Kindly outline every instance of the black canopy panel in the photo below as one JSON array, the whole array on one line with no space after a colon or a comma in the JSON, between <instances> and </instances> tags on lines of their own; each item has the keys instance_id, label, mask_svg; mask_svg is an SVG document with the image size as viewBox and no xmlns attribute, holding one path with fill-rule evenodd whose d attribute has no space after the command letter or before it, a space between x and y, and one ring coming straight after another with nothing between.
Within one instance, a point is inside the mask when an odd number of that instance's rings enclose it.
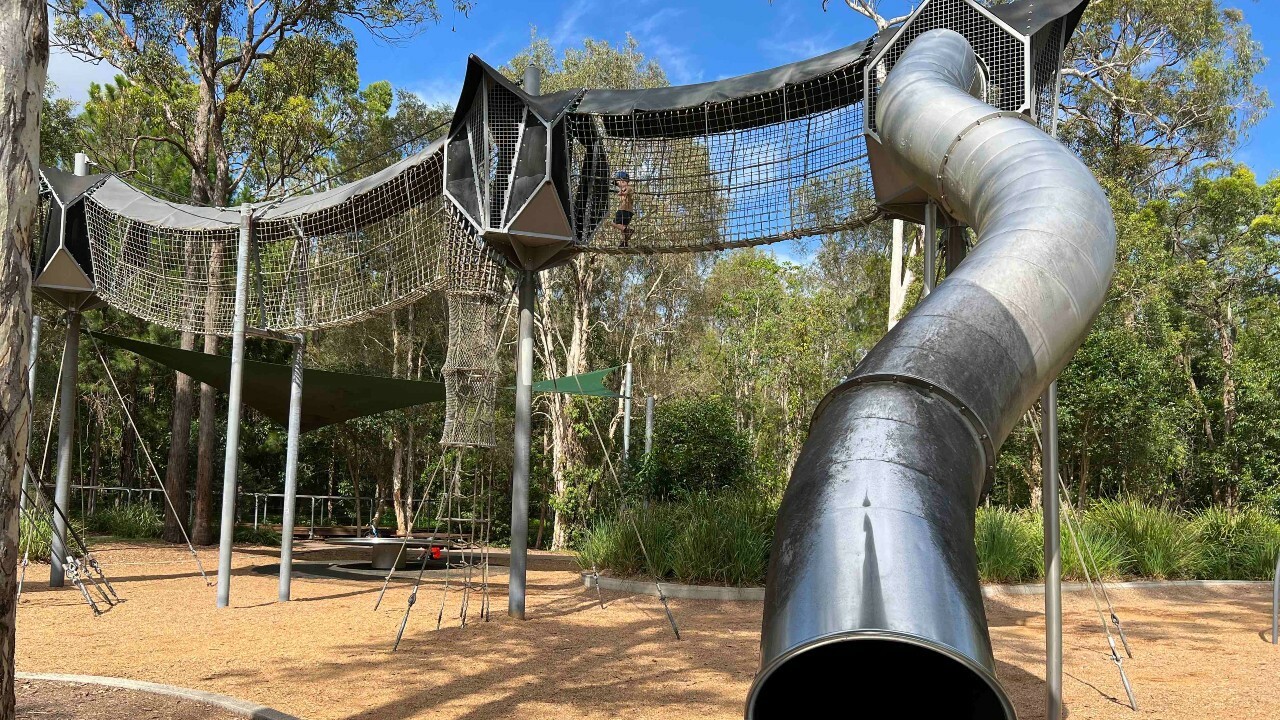
<instances>
[{"instance_id":1,"label":"black canopy panel","mask_svg":"<svg viewBox=\"0 0 1280 720\"><path fill-rule=\"evenodd\" d=\"M470 59L462 93L448 140L445 173L447 180L445 194L486 241L504 253L513 264L537 268L575 239L567 202L567 179L561 155L551 148L564 109L577 93L531 96L475 56Z\"/></svg>"},{"instance_id":2,"label":"black canopy panel","mask_svg":"<svg viewBox=\"0 0 1280 720\"><path fill-rule=\"evenodd\" d=\"M40 240L33 244L32 267L33 287L53 302L67 309L86 309L98 304L84 203L86 195L107 179L109 175L94 175L80 176L50 167L41 167Z\"/></svg>"}]
</instances>

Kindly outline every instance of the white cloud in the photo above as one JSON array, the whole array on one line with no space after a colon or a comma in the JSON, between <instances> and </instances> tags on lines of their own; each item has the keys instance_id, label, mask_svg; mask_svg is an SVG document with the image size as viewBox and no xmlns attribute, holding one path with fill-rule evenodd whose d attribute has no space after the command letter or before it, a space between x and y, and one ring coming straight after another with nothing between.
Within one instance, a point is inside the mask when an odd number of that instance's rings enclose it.
<instances>
[{"instance_id":1,"label":"white cloud","mask_svg":"<svg viewBox=\"0 0 1280 720\"><path fill-rule=\"evenodd\" d=\"M94 64L82 61L57 48L51 48L48 75L48 80L56 85L55 96L68 98L82 105L88 97L88 91L91 83L105 84L113 82L115 76L120 73L117 69L105 63Z\"/></svg>"},{"instance_id":2,"label":"white cloud","mask_svg":"<svg viewBox=\"0 0 1280 720\"><path fill-rule=\"evenodd\" d=\"M686 48L673 44L663 35L645 36L635 34L642 50L648 56L657 61L674 85L683 85L701 82L706 74L695 56Z\"/></svg>"},{"instance_id":3,"label":"white cloud","mask_svg":"<svg viewBox=\"0 0 1280 720\"><path fill-rule=\"evenodd\" d=\"M575 0L566 7L551 34L549 39L553 47L560 48L578 44L580 22L587 13L590 7L589 0Z\"/></svg>"},{"instance_id":4,"label":"white cloud","mask_svg":"<svg viewBox=\"0 0 1280 720\"><path fill-rule=\"evenodd\" d=\"M462 87L461 79L451 76L438 77L414 81L407 84L406 89L416 95L425 102L432 105L442 103L452 106L457 104Z\"/></svg>"}]
</instances>

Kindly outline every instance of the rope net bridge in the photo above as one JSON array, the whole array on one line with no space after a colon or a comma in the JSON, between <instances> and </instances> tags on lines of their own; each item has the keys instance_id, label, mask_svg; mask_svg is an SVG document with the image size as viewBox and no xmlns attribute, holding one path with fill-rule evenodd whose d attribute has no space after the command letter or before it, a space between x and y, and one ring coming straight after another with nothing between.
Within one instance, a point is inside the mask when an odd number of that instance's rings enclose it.
<instances>
[{"instance_id":1,"label":"rope net bridge","mask_svg":"<svg viewBox=\"0 0 1280 720\"><path fill-rule=\"evenodd\" d=\"M474 56L469 59L460 100L446 137L370 177L331 190L242 208L197 207L157 199L111 176L83 196L89 278L97 298L138 317L179 331L235 335L239 303L247 330L287 336L346 325L405 306L434 291L447 293L450 346L443 371L447 400L444 446L486 452L495 446L493 420L498 378L499 320L511 289L510 269L519 276L522 339L525 311L532 312L534 274L585 253L624 254L711 251L811 238L863 227L883 216L921 221L932 198L889 159L874 121L880 87L914 38L942 27L964 34L978 56L980 83L971 91L1001 111L1047 125L1062 47L1079 21L1088 0L1017 0L989 8L977 0L925 0L906 21L863 41L821 56L761 72L698 85L638 90L580 89L540 95L536 71L520 86ZM513 500L513 543L518 542L518 507ZM520 457L513 482L520 485Z\"/></svg>"}]
</instances>

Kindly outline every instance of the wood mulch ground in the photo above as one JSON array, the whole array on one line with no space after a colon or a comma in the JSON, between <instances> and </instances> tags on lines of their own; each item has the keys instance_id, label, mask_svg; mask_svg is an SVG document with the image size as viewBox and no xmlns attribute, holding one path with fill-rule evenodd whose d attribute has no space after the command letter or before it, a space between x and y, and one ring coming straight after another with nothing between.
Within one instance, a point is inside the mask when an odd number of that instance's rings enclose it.
<instances>
[{"instance_id":1,"label":"wood mulch ground","mask_svg":"<svg viewBox=\"0 0 1280 720\"><path fill-rule=\"evenodd\" d=\"M434 629L442 598L440 578L433 576L420 593L399 652L389 652L410 590L404 581L394 581L380 610L372 610L380 584L377 580L295 579L295 603L276 603L276 578L252 570L276 562L276 549L237 548L233 563L232 608L216 610L213 589L204 585L184 549L133 544L105 544L97 554L126 602L95 619L72 589L48 590L46 566L29 568L17 619L19 671L119 676L213 691L267 705L309 720L432 718L654 718L741 719L744 697L757 666L761 604L673 600L671 605L685 639L675 641L657 597L604 594L605 610L572 570L530 567L528 621L507 620L504 578L500 573L494 587L492 621L457 627L458 592L446 597L443 629ZM1269 644L1270 592L1264 585L1207 588L1126 589L1112 593L1137 657L1125 662L1139 699L1141 716L1177 720L1280 718L1280 693L1273 692L1280 673L1280 649ZM1133 719L1087 592L1066 596L1066 701L1071 718ZM1043 718L1043 597L1000 595L986 601L999 673L1023 720ZM216 550L200 554L210 573L216 567ZM297 558L315 557L304 543ZM343 551L346 557L362 558L361 551Z\"/></svg>"},{"instance_id":2,"label":"wood mulch ground","mask_svg":"<svg viewBox=\"0 0 1280 720\"><path fill-rule=\"evenodd\" d=\"M236 717L218 708L188 700L138 691L92 685L57 682L19 680L16 685L17 719L22 720L121 720L126 718L134 720L232 720Z\"/></svg>"}]
</instances>

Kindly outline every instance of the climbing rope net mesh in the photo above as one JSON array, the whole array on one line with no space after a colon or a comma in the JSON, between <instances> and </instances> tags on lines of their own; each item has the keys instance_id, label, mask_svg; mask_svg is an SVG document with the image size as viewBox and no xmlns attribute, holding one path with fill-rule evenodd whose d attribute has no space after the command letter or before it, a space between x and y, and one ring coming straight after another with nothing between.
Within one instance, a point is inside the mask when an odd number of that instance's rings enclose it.
<instances>
[{"instance_id":1,"label":"climbing rope net mesh","mask_svg":"<svg viewBox=\"0 0 1280 720\"><path fill-rule=\"evenodd\" d=\"M350 324L406 305L443 286L443 260L448 221L441 192L442 155L438 144L373 176L330 191L264 205L254 210L250 256L248 322L253 327L295 333ZM111 304L151 322L183 331L231 335L234 311L236 254L240 232L240 213L235 210L197 207L163 201L145 195L113 177L88 197L85 206L97 292Z\"/></svg>"},{"instance_id":2,"label":"climbing rope net mesh","mask_svg":"<svg viewBox=\"0 0 1280 720\"><path fill-rule=\"evenodd\" d=\"M861 56L851 63L825 76L758 94L690 107L612 113L575 111L566 116L565 149L569 160L571 213L578 218L591 218L578 240L586 251L672 252L717 250L819 236L869 223L877 217L863 133ZM627 173L635 216L624 226L615 222L620 199L614 182L618 172ZM590 91L579 108L594 105Z\"/></svg>"}]
</instances>

